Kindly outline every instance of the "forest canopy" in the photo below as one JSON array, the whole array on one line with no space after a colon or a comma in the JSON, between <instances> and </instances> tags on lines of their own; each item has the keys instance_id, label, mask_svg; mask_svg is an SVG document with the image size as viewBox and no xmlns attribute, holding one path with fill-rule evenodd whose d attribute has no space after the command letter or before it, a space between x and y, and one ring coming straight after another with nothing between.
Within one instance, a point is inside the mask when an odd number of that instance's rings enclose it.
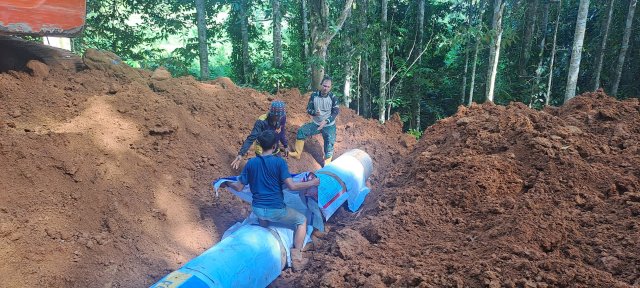
<instances>
[{"instance_id":1,"label":"forest canopy","mask_svg":"<svg viewBox=\"0 0 640 288\"><path fill-rule=\"evenodd\" d=\"M132 66L149 69L164 66L175 76L191 75L203 81L222 76L229 77L238 84L272 92L282 88L297 88L308 92L326 73L334 79L334 92L344 104L363 116L384 121L397 111L410 133L417 135L428 125L455 112L458 106L490 101L503 105L516 100L538 109L546 105L561 105L577 94L602 88L609 94L618 98L637 97L640 84L634 77L640 72L640 36L637 32L638 22L633 20L637 0L607 0L599 1L577 0L321 0L197 0L193 1L127 0L88 0L85 32L73 41L73 49L80 54L87 48L105 49L115 53Z\"/></svg>"}]
</instances>

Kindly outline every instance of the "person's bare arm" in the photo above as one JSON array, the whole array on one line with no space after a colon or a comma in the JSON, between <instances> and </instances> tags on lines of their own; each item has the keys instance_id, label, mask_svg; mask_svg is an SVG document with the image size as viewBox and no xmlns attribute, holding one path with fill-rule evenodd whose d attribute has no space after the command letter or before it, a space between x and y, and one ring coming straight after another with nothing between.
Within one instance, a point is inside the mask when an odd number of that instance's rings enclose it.
<instances>
[{"instance_id":1,"label":"person's bare arm","mask_svg":"<svg viewBox=\"0 0 640 288\"><path fill-rule=\"evenodd\" d=\"M220 185L221 189L222 188L230 187L237 191L242 191L245 185L240 182L225 182Z\"/></svg>"},{"instance_id":2,"label":"person's bare arm","mask_svg":"<svg viewBox=\"0 0 640 288\"><path fill-rule=\"evenodd\" d=\"M298 191L305 190L312 187L318 186L320 182L318 178L315 178L306 182L293 182L292 178L288 178L285 180L285 184L288 189L294 191Z\"/></svg>"}]
</instances>

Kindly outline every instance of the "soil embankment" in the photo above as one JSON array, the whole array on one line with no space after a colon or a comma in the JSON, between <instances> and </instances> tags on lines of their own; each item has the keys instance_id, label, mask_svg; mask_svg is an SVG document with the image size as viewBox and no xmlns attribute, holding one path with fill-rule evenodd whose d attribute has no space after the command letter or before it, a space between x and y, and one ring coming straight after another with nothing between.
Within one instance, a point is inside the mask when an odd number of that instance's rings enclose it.
<instances>
[{"instance_id":1,"label":"soil embankment","mask_svg":"<svg viewBox=\"0 0 640 288\"><path fill-rule=\"evenodd\" d=\"M351 148L362 148L374 158L373 191L358 214L341 211L329 222L330 230L309 247L310 267L301 273L286 272L271 286L342 287L555 287L560 286L627 287L640 286L640 105L637 98L620 102L599 92L579 96L562 107L535 111L517 103L505 107L486 104L460 109L457 114L428 128L419 143L403 133L397 116L384 125L362 118L344 107L338 118L337 156ZM53 69L42 73L11 72L0 74L0 272L7 287L141 287L151 284L216 243L227 228L247 216L251 208L226 192L216 198L209 184L214 178L238 174L229 166L257 116L265 112L273 98L287 101L289 142L293 143L296 129L309 119L305 112L307 97L292 89L275 95L238 87L226 78L201 84L191 78L169 78L166 74L132 69L113 61L115 55L95 54L84 61L94 61L91 68L77 73ZM301 160L288 160L292 172L316 170L322 160L322 140L318 135L308 141Z\"/></svg>"}]
</instances>

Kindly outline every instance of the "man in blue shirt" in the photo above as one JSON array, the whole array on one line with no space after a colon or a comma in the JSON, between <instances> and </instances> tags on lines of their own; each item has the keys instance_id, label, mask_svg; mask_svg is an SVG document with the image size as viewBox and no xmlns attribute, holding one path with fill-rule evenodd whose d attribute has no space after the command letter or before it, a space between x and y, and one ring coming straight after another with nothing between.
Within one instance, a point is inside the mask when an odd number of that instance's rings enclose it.
<instances>
[{"instance_id":1,"label":"man in blue shirt","mask_svg":"<svg viewBox=\"0 0 640 288\"><path fill-rule=\"evenodd\" d=\"M303 247L307 223L306 218L303 214L292 208L286 206L284 202L284 195L282 189L283 183L291 191L302 191L319 185L318 178L305 182L293 182L285 160L272 154L275 149L277 138L274 130L265 130L256 138L263 150L263 154L250 159L244 167L237 182L225 182L221 187L231 187L239 192L248 184L252 193L252 205L253 213L259 218L261 226L266 226L270 222L275 222L295 227L294 240L294 247L291 251L292 265L293 270L300 271L306 264L307 260L302 258L301 249Z\"/></svg>"}]
</instances>

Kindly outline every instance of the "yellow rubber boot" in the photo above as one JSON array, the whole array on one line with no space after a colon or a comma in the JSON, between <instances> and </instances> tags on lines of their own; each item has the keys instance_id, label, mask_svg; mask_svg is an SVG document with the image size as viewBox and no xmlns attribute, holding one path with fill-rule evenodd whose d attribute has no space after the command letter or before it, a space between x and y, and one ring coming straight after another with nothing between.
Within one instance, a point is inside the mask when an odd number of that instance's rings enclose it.
<instances>
[{"instance_id":1,"label":"yellow rubber boot","mask_svg":"<svg viewBox=\"0 0 640 288\"><path fill-rule=\"evenodd\" d=\"M324 166L322 167L329 165L331 163L332 159L332 157L328 157L330 158L325 158L324 161Z\"/></svg>"},{"instance_id":2,"label":"yellow rubber boot","mask_svg":"<svg viewBox=\"0 0 640 288\"><path fill-rule=\"evenodd\" d=\"M295 151L290 152L289 155L290 156L296 159L300 159L304 146L305 143L304 140L296 140L295 145Z\"/></svg>"},{"instance_id":3,"label":"yellow rubber boot","mask_svg":"<svg viewBox=\"0 0 640 288\"><path fill-rule=\"evenodd\" d=\"M254 142L255 150L255 154L257 155L261 155L263 151L262 152L262 148L259 144L257 140ZM268 116L268 113L264 114L263 114L258 117L258 120L266 120Z\"/></svg>"}]
</instances>

